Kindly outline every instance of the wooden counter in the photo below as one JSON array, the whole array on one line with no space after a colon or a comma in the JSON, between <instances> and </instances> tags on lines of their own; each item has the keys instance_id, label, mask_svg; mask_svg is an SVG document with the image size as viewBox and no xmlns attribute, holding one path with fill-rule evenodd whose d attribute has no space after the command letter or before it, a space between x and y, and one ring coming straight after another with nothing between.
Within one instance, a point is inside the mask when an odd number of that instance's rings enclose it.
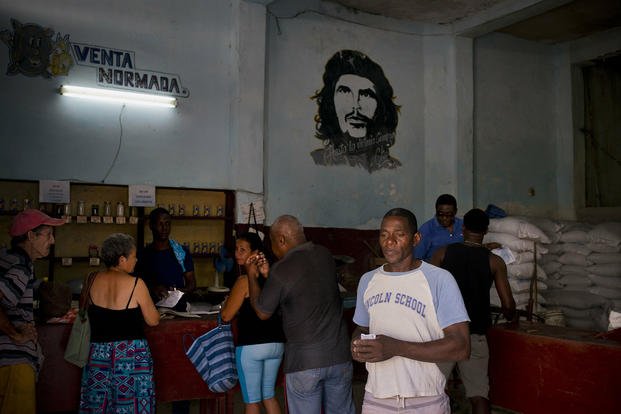
<instances>
[{"instance_id":1,"label":"wooden counter","mask_svg":"<svg viewBox=\"0 0 621 414\"><path fill-rule=\"evenodd\" d=\"M214 317L203 319L182 319L162 320L157 327L147 328L146 333L148 342L153 355L156 398L158 402L168 402L182 400L201 399L200 413L212 412L233 414L233 390L226 393L212 393L185 354L185 349L191 345L194 339L217 326L217 321Z\"/></svg>"},{"instance_id":2,"label":"wooden counter","mask_svg":"<svg viewBox=\"0 0 621 414\"><path fill-rule=\"evenodd\" d=\"M201 399L200 408L201 413L209 413L231 414L233 410L233 391L226 393L212 393L185 354L184 343L185 336L187 348L192 344L192 337L196 338L216 326L217 322L213 317L204 319L184 319L162 320L158 326L145 329L154 362L154 375L156 398L158 403L182 400ZM37 327L40 343L46 358L37 382L37 410L42 413L57 412L77 412L79 404L81 369L64 360L64 352L71 328L70 324L45 324Z\"/></svg>"},{"instance_id":3,"label":"wooden counter","mask_svg":"<svg viewBox=\"0 0 621 414\"><path fill-rule=\"evenodd\" d=\"M38 337L45 359L36 384L37 411L41 413L54 412L77 412L79 407L80 391L80 385L82 369L64 360L64 353L71 329L72 324L44 324L37 326Z\"/></svg>"},{"instance_id":4,"label":"wooden counter","mask_svg":"<svg viewBox=\"0 0 621 414\"><path fill-rule=\"evenodd\" d=\"M621 370L621 343L608 339L597 338L594 332L521 321L519 325L499 324L489 330L488 337L490 352L490 401L495 405L525 414L542 413L550 414L621 413L621 394L619 386Z\"/></svg>"}]
</instances>

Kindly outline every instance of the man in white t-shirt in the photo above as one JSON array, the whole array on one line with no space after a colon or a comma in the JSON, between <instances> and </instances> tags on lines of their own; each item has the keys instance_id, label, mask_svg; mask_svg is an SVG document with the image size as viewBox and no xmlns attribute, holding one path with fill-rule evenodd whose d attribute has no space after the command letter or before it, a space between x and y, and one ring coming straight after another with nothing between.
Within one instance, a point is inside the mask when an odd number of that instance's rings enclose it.
<instances>
[{"instance_id":1,"label":"man in white t-shirt","mask_svg":"<svg viewBox=\"0 0 621 414\"><path fill-rule=\"evenodd\" d=\"M358 286L357 304L353 320L357 325L351 344L352 357L359 362L365 362L368 373L362 412L364 414L387 413L446 414L450 413L449 399L445 392L445 378L436 363L440 362L466 360L470 355L469 320L458 285L449 272L413 257L413 249L420 240L415 215L410 211L399 207L387 212L382 221L379 240L386 264L363 275ZM362 339L361 334L375 334L375 339Z\"/></svg>"}]
</instances>

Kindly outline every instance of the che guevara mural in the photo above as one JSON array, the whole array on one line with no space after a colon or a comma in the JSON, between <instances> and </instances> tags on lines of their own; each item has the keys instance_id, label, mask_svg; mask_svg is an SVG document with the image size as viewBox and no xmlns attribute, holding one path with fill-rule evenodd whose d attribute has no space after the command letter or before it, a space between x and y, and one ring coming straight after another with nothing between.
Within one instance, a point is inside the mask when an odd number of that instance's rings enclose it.
<instances>
[{"instance_id":1,"label":"che guevara mural","mask_svg":"<svg viewBox=\"0 0 621 414\"><path fill-rule=\"evenodd\" d=\"M394 103L393 89L380 66L365 54L355 50L341 50L334 54L326 63L323 78L323 87L312 96L318 106L318 111L315 117L316 128L315 137L322 141L323 147L310 152L316 165L346 165L363 168L370 173L383 169L394 169L401 166L401 162L390 155L389 150L394 144L398 120L399 106Z\"/></svg>"}]
</instances>

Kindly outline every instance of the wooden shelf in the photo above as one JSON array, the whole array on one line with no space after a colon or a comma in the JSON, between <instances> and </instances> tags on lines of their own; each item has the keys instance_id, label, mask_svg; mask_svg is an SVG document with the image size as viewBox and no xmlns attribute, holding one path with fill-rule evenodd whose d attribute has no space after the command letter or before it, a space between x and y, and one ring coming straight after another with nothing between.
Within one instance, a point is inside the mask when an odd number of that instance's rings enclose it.
<instances>
[{"instance_id":1,"label":"wooden shelf","mask_svg":"<svg viewBox=\"0 0 621 414\"><path fill-rule=\"evenodd\" d=\"M19 211L12 211L2 210L4 211L0 211L0 216L13 216L17 215Z\"/></svg>"},{"instance_id":2,"label":"wooden shelf","mask_svg":"<svg viewBox=\"0 0 621 414\"><path fill-rule=\"evenodd\" d=\"M193 216L187 215L183 216L175 215L170 217L174 220L226 220L233 220L233 218L231 217L219 216Z\"/></svg>"},{"instance_id":3,"label":"wooden shelf","mask_svg":"<svg viewBox=\"0 0 621 414\"><path fill-rule=\"evenodd\" d=\"M132 235L140 248L152 240L148 225L148 215L155 207L139 207L135 209L128 206L128 186L81 182L71 184L71 222L55 229L56 244L52 247L48 258L39 261L37 274L40 278L46 276L53 281L56 273L57 280L65 281L84 276L84 272L89 265L88 249L89 245L100 246L104 239L112 233L123 232ZM198 287L210 286L215 272L211 259L218 257L220 253L192 253L194 243L223 244L229 251L233 251L234 205L234 191L223 190L192 188L156 187L156 205L164 207L185 205L186 216L173 215L171 238L189 245L191 256L196 259L195 269ZM5 210L0 211L0 231L7 236L0 238L0 245L9 245L8 230L12 217L22 210L15 211L7 210L12 199L22 200L26 198L30 199L34 208L39 208L39 203L33 202L33 198L38 192L38 181L0 180L0 197L4 198ZM77 223L77 204L80 200L85 203L86 213L90 213L92 205L98 205L100 214L105 202L110 202L113 209L118 202L123 202L127 213L132 209L133 216L138 218L137 223L131 223L127 215L125 224L117 224L115 214L112 223L103 223L103 216L99 216L101 222L92 223L90 214L82 216L87 218L86 222ZM52 204L44 204L46 214L55 216L61 209L62 205ZM213 213L208 216L196 216L192 215L194 206L199 206L202 213L206 205ZM72 258L72 266L62 266L62 257ZM225 215L215 215L221 206Z\"/></svg>"}]
</instances>

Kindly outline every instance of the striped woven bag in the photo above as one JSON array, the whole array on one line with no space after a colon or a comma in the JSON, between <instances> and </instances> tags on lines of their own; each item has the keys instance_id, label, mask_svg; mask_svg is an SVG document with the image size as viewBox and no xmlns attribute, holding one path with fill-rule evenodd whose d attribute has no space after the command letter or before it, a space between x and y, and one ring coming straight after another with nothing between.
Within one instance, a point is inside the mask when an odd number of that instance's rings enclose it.
<instances>
[{"instance_id":1,"label":"striped woven bag","mask_svg":"<svg viewBox=\"0 0 621 414\"><path fill-rule=\"evenodd\" d=\"M218 326L195 339L186 354L212 392L225 392L231 389L236 385L238 378L235 361L235 348L233 340L233 336L230 324L222 324L220 316L218 318Z\"/></svg>"}]
</instances>

